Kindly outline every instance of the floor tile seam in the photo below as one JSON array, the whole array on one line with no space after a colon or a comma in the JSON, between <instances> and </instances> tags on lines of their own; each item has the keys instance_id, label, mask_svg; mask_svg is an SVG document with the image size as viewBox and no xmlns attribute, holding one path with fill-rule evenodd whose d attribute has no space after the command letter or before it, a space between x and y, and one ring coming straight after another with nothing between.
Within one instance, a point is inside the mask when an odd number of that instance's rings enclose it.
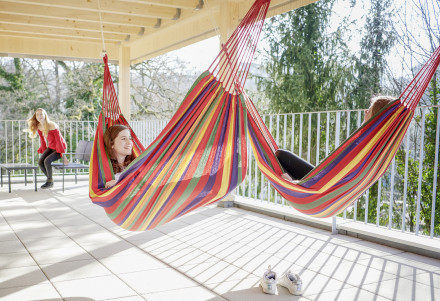
<instances>
[{"instance_id":1,"label":"floor tile seam","mask_svg":"<svg viewBox=\"0 0 440 301\"><path fill-rule=\"evenodd\" d=\"M409 275L405 276L400 277L402 278L405 278L407 280L419 283L420 284L426 285L430 287L433 287L430 285L428 285L423 282L420 281L422 280L417 280L417 276L416 279L411 279L411 276ZM440 290L440 285L437 287L434 286L434 289L436 289Z\"/></svg>"},{"instance_id":2,"label":"floor tile seam","mask_svg":"<svg viewBox=\"0 0 440 301\"><path fill-rule=\"evenodd\" d=\"M220 261L226 262L228 265L232 265L233 266L239 270L246 273L247 274L252 276L259 277L258 275L253 274L253 273L243 269L233 263L225 261L225 259L217 256L214 252L210 253L207 251L200 249L199 247L191 246L192 247L201 252L207 254L212 257L217 258L215 259L219 260L214 262L217 263ZM181 271L177 268L175 269L179 270L179 272ZM207 283L205 284L209 284L211 283ZM185 274L186 276L186 273Z\"/></svg>"},{"instance_id":3,"label":"floor tile seam","mask_svg":"<svg viewBox=\"0 0 440 301\"><path fill-rule=\"evenodd\" d=\"M357 261L354 261L350 262L352 266L349 271L349 272L345 278L346 279L340 280L335 276L338 272L337 270L333 271L330 275L328 275L317 269L317 267L311 267L307 266L305 267L306 269L326 277L340 281L349 285L356 286L358 285L356 284L350 284L348 281L353 272L353 268L357 265ZM389 280L398 278L398 276L393 274L376 269L371 267L366 266L364 267L368 268L364 274L363 280L366 277L370 269L372 269L380 273L380 275L386 274L391 276ZM337 263L339 264L332 264L328 266L338 266L342 263ZM348 262L343 262L343 264L348 263Z\"/></svg>"},{"instance_id":4,"label":"floor tile seam","mask_svg":"<svg viewBox=\"0 0 440 301\"><path fill-rule=\"evenodd\" d=\"M203 215L207 217L206 219L210 219L208 218L214 219L218 222L223 221L226 219L228 219L228 216L215 218L213 216L205 215ZM187 222L184 220L185 218L184 216L181 222L187 224L189 226L191 226L199 222L203 220L199 220L198 220L194 222ZM213 223L213 221L206 221L206 223ZM199 214L201 214L200 212ZM211 226L213 226L212 224Z\"/></svg>"},{"instance_id":5,"label":"floor tile seam","mask_svg":"<svg viewBox=\"0 0 440 301\"><path fill-rule=\"evenodd\" d=\"M396 264L406 266L407 268L411 268L417 270L416 275L424 273L431 273L431 271L426 270L418 268L414 266L406 265L402 263L395 262ZM355 262L358 264L363 265L369 267L368 263L366 259L365 259ZM408 277L414 274L411 271L410 274L406 275L407 274L400 275L400 277ZM387 271L384 270L379 270L385 272ZM380 269L376 268L374 268L378 270ZM393 274L390 272L386 272L389 273Z\"/></svg>"},{"instance_id":6,"label":"floor tile seam","mask_svg":"<svg viewBox=\"0 0 440 301\"><path fill-rule=\"evenodd\" d=\"M333 256L333 257L337 257L343 260L350 261L356 261L354 260L348 259L345 257L335 254L333 254L335 250L327 251L313 248L309 248L319 252L317 253L322 253ZM280 255L274 254L274 256L280 258L280 259L284 259L284 257L279 257L283 255ZM377 257L377 256L365 253L364 255L372 256ZM285 252L282 253L292 253L288 251ZM301 245L299 246L306 247L302 245ZM358 258L360 256L359 254ZM380 258L379 256L378 258Z\"/></svg>"},{"instance_id":7,"label":"floor tile seam","mask_svg":"<svg viewBox=\"0 0 440 301\"><path fill-rule=\"evenodd\" d=\"M348 244L340 245L336 245L334 246L346 248L349 250L357 252L361 254L362 255L370 256L380 258L391 255L393 255L402 254L400 253L392 254L380 255L372 254L365 251L362 251L355 248L350 248L350 247L346 245L351 243L346 243ZM330 254L330 252L334 252L335 249L331 250L332 251L321 250L317 248L313 247L309 247L315 250L317 250L324 253ZM402 253L406 253L403 251L402 251ZM336 256L338 255L333 255Z\"/></svg>"},{"instance_id":8,"label":"floor tile seam","mask_svg":"<svg viewBox=\"0 0 440 301\"><path fill-rule=\"evenodd\" d=\"M365 240L361 239L361 240L353 242L350 242L346 245L352 245L356 243L359 243L359 241L364 242L371 244L375 244L382 248L387 248L396 250L396 253L388 253L387 251L383 251L377 248L372 247L374 248L373 249L385 254L381 255L374 255L378 257L393 256L405 253L409 253L408 252L400 249L395 248L378 243L372 242ZM364 246L360 245L360 247L365 247L369 249L373 248L370 246Z\"/></svg>"},{"instance_id":9,"label":"floor tile seam","mask_svg":"<svg viewBox=\"0 0 440 301\"><path fill-rule=\"evenodd\" d=\"M159 291L161 292L145 293L140 296L145 300L148 301L148 295L159 294L165 291ZM216 293L215 292L216 296L216 297L220 298L225 301L229 301L229 299L227 299L223 296ZM111 301L114 299L109 299L107 300L107 299L103 301ZM178 290L187 289L185 288L181 288L179 289L175 289Z\"/></svg>"},{"instance_id":10,"label":"floor tile seam","mask_svg":"<svg viewBox=\"0 0 440 301\"><path fill-rule=\"evenodd\" d=\"M8 221L6 220L5 220L8 225L13 231L14 234L17 239L22 245L26 250L28 255L31 257L34 262L36 267L41 271L48 282L53 286L53 284L50 280L46 273L42 270L40 264L37 262L32 254L20 238L15 232ZM3 213L0 211L1 216L4 218ZM55 286L54 288L57 292L59 294L58 290L55 289ZM15 252L13 253L17 253L19 252ZM19 253L23 253L25 252L21 252Z\"/></svg>"},{"instance_id":11,"label":"floor tile seam","mask_svg":"<svg viewBox=\"0 0 440 301\"><path fill-rule=\"evenodd\" d=\"M406 278L407 277L397 277L395 278L387 279L380 282L386 282L395 281L397 279L402 279L407 280L411 282L416 282L418 284L427 288L439 290L440 293L440 288L432 287L432 286L415 280ZM364 286L376 283L375 281L374 283L370 283L361 285L362 286Z\"/></svg>"},{"instance_id":12,"label":"floor tile seam","mask_svg":"<svg viewBox=\"0 0 440 301\"><path fill-rule=\"evenodd\" d=\"M389 256L379 257L376 256L376 258L384 260L388 260L392 262L400 265L404 265L405 264L388 258L389 257L396 256L394 255L387 255ZM423 262L410 259L402 258L413 263L417 265L418 264L422 264L425 266L431 266L430 264ZM416 268L418 269L422 269L424 273L425 272L429 272L428 273L432 272L436 272L440 273L440 267L436 268L438 269L433 270L429 270L425 268ZM405 252L403 253L413 254L415 254L410 252ZM413 267L412 266L408 264L407 266L409 267ZM365 260L367 259L362 259ZM440 263L440 260L439 261Z\"/></svg>"},{"instance_id":13,"label":"floor tile seam","mask_svg":"<svg viewBox=\"0 0 440 301\"><path fill-rule=\"evenodd\" d=\"M114 274L110 271L109 270L109 274L85 277L81 277L62 280L50 280L51 282L55 284L56 283L63 283L80 280L93 279L97 279L103 277L114 276ZM56 278L56 277L57 276L53 277Z\"/></svg>"},{"instance_id":14,"label":"floor tile seam","mask_svg":"<svg viewBox=\"0 0 440 301\"><path fill-rule=\"evenodd\" d=\"M364 273L362 281L360 285L362 285L362 283L371 269L375 270L375 271L380 273L381 277L386 274L390 277L386 280L382 280L384 281L402 278L397 275L382 271L371 267L370 268L366 267L368 268ZM320 271L312 270L311 271L315 272L327 277L350 284L349 282L348 282L351 275L352 275L354 266L353 265L350 269L349 273L347 275L344 280L339 280L334 276L336 275L338 271L336 270L331 273L331 275L327 275ZM371 282L369 283L365 283L368 284L377 283L375 282ZM357 263L353 262L354 265L357 265Z\"/></svg>"},{"instance_id":15,"label":"floor tile seam","mask_svg":"<svg viewBox=\"0 0 440 301\"><path fill-rule=\"evenodd\" d=\"M353 286L350 288L344 288L340 290L344 290L349 289L356 288L360 291L365 291L369 293L371 293L375 296L378 296L387 300L394 301L396 301L391 299L390 299L384 296L380 295L379 294L368 290L357 286ZM314 295L309 295L310 298L321 295L319 294L312 294ZM315 300L315 298L314 298L310 300ZM330 291L333 292L335 291Z\"/></svg>"},{"instance_id":16,"label":"floor tile seam","mask_svg":"<svg viewBox=\"0 0 440 301\"><path fill-rule=\"evenodd\" d=\"M176 240L186 244L203 253L209 254L209 255L214 257L220 260L223 260L223 258L219 257L218 258L216 254L212 254L215 252L212 252L210 253L211 250L216 247L223 244L223 242L218 243L217 245L208 250L205 250L200 247L192 245L189 244L185 242L180 240L179 238L175 238ZM210 243L212 243L211 241Z\"/></svg>"},{"instance_id":17,"label":"floor tile seam","mask_svg":"<svg viewBox=\"0 0 440 301\"><path fill-rule=\"evenodd\" d=\"M29 250L20 238L13 229L7 220L5 220L8 225L12 230L14 234L26 250L28 254L32 259L35 263L35 265L44 276L48 282L61 298L63 297L59 291L50 280L48 276L42 269L40 265L36 260ZM4 219L4 217L3 214L0 210L0 213ZM18 277L20 277L24 276L22 275ZM13 277L16 278L18 278L17 277Z\"/></svg>"},{"instance_id":18,"label":"floor tile seam","mask_svg":"<svg viewBox=\"0 0 440 301\"><path fill-rule=\"evenodd\" d=\"M258 278L262 276L258 276L250 272L245 270L230 263L226 262L229 266L233 265L232 266L237 269L233 272L233 274L239 271L245 273L246 277L245 276L244 279L246 279L250 276L254 276ZM206 280L203 282L207 285L218 283L220 282L211 282L210 279L211 279L217 275L219 273L216 273ZM241 279L231 279L231 281L235 281L238 280L243 279L243 278L239 278ZM226 269L224 268L219 271L220 273ZM197 276L201 274L200 272ZM230 274L229 276L231 276ZM228 279L230 279L229 277Z\"/></svg>"},{"instance_id":19,"label":"floor tile seam","mask_svg":"<svg viewBox=\"0 0 440 301\"><path fill-rule=\"evenodd\" d=\"M26 248L26 251L22 251L6 252L0 252L0 256L3 254L29 254L29 253Z\"/></svg>"},{"instance_id":20,"label":"floor tile seam","mask_svg":"<svg viewBox=\"0 0 440 301\"><path fill-rule=\"evenodd\" d=\"M27 288L32 287L43 285L49 285L55 290L59 297L59 299L64 300L60 293L53 284L48 281L48 283L43 283L33 284L25 286L25 285L9 287L0 288L0 292L3 290L10 290L10 289L14 290L15 293L17 289L23 290ZM4 296L0 296L0 298L2 297L6 297Z\"/></svg>"},{"instance_id":21,"label":"floor tile seam","mask_svg":"<svg viewBox=\"0 0 440 301\"><path fill-rule=\"evenodd\" d=\"M48 219L49 222L68 237L80 248L85 252L106 269L110 272L110 274L115 276L116 277L129 288L139 296L140 296L138 292L132 287L122 279L120 278L109 269L96 257L92 254L76 241L66 234L59 226L52 222L52 220ZM75 212L80 215L86 218L92 222L96 224L95 222L71 206L62 201L61 199L55 196L54 195L54 199L68 207ZM46 274L42 269L40 265L37 263L40 269L45 275L51 283L52 285L57 291L60 296L62 296L55 286ZM109 232L111 233L113 232L109 231L105 228L104 229ZM36 208L34 208L38 211L40 209ZM51 264L55 266L56 263ZM29 254L32 256L30 253Z\"/></svg>"},{"instance_id":22,"label":"floor tile seam","mask_svg":"<svg viewBox=\"0 0 440 301\"><path fill-rule=\"evenodd\" d=\"M70 208L82 216L86 218L92 222L100 226L107 231L113 235L117 237L126 242L135 248L151 256L164 264L175 271L176 271L192 281L193 281L199 285L210 291L217 296L221 296L215 292L211 290L202 283L199 282L193 279L184 273L180 272L182 271L177 270L166 262L155 256L149 253L137 246L133 244L126 239L117 234L103 226L103 225L97 223L92 220L86 215L79 211L75 208L68 204L67 204L60 199L56 198L57 200ZM140 296L141 294L139 293L133 288L124 281L119 276L115 274L111 271L113 275L114 275L135 292ZM91 254L86 250L84 249L91 256L101 264L104 265L100 260ZM60 231L62 231L61 228ZM106 265L105 268L107 268Z\"/></svg>"},{"instance_id":23,"label":"floor tile seam","mask_svg":"<svg viewBox=\"0 0 440 301\"><path fill-rule=\"evenodd\" d=\"M383 292L381 295L380 291L377 291L381 287L377 287L376 285L376 291L372 291L374 290L366 287L367 286L375 283L370 283L368 284L360 285L359 287L364 290L379 296L390 300L397 300L394 298L395 299L391 299L385 296ZM387 280L382 281L385 282L394 280L396 279L391 279ZM394 287L393 293L397 292L396 291L396 287ZM429 286L421 284L424 286L430 287Z\"/></svg>"},{"instance_id":24,"label":"floor tile seam","mask_svg":"<svg viewBox=\"0 0 440 301\"><path fill-rule=\"evenodd\" d=\"M307 291L307 284L306 286L303 282L303 286L305 287L304 293L306 294L303 296L309 296L318 295L331 292L338 291L345 289L349 289L357 287L353 285L327 276L330 280L335 280L341 282L342 286L341 288L327 288L328 285L327 285L323 288L322 288L320 292L316 294L308 294Z\"/></svg>"}]
</instances>

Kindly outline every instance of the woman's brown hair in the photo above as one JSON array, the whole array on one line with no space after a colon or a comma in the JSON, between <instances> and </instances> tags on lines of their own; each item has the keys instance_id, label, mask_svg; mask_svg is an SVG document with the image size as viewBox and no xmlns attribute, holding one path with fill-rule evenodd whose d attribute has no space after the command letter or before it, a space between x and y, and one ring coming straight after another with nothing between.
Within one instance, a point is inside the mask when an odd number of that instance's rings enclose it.
<instances>
[{"instance_id":1,"label":"woman's brown hair","mask_svg":"<svg viewBox=\"0 0 440 301\"><path fill-rule=\"evenodd\" d=\"M371 116L373 116L377 114L381 109L396 99L397 98L395 98L388 96L376 96L371 99Z\"/></svg>"},{"instance_id":2,"label":"woman's brown hair","mask_svg":"<svg viewBox=\"0 0 440 301\"><path fill-rule=\"evenodd\" d=\"M105 132L103 137L105 146L108 154L110 158L114 172L114 173L118 173L122 172L125 168L127 166L136 158L132 150L131 155L126 156L125 160L123 164L119 164L117 160L112 147L116 138L121 131L125 130L129 130L129 128L123 125L117 124L108 128Z\"/></svg>"}]
</instances>

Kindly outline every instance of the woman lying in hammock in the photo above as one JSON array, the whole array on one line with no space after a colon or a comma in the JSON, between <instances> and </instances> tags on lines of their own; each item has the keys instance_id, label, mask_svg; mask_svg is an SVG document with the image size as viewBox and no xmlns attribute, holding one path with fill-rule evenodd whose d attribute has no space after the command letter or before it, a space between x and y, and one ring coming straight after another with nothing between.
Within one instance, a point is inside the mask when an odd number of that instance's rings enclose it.
<instances>
[{"instance_id":1,"label":"woman lying in hammock","mask_svg":"<svg viewBox=\"0 0 440 301\"><path fill-rule=\"evenodd\" d=\"M133 151L133 143L130 131L127 126L122 125L118 124L110 127L105 131L103 138L104 140L104 144L112 164L113 170L116 178L106 183L105 188L109 188L115 185L124 170L135 158Z\"/></svg>"},{"instance_id":2,"label":"woman lying in hammock","mask_svg":"<svg viewBox=\"0 0 440 301\"><path fill-rule=\"evenodd\" d=\"M281 165L286 172L281 175L283 179L291 181L300 180L306 176L309 172L315 168L313 165L287 150L279 149L275 153L276 156ZM365 110L364 123L370 119L374 116L384 107L391 102L396 99L388 96L378 96L371 99L371 104L369 108Z\"/></svg>"}]
</instances>

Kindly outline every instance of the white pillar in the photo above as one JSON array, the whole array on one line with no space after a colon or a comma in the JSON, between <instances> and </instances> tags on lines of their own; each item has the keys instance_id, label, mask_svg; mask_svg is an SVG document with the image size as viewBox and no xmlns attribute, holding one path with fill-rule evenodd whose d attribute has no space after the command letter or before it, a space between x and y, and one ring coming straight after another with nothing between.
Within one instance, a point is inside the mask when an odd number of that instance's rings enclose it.
<instances>
[{"instance_id":1,"label":"white pillar","mask_svg":"<svg viewBox=\"0 0 440 301\"><path fill-rule=\"evenodd\" d=\"M130 47L121 47L119 54L119 96L118 98L122 113L128 122L130 119L131 110L130 105Z\"/></svg>"}]
</instances>

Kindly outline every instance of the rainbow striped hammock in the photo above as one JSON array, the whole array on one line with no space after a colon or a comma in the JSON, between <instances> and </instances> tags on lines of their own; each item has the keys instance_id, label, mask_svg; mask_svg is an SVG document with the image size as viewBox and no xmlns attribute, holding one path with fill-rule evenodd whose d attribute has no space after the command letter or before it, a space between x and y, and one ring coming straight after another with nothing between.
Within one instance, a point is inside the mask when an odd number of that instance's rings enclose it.
<instances>
[{"instance_id":1,"label":"rainbow striped hammock","mask_svg":"<svg viewBox=\"0 0 440 301\"><path fill-rule=\"evenodd\" d=\"M245 179L247 167L247 134L250 140L259 168L279 193L296 209L306 214L317 217L330 217L340 212L350 205L386 171L402 140L414 114L414 110L439 64L440 48L436 51L399 98L385 108L359 129L300 182L292 183L281 178L282 169L274 154L277 145L243 88L267 11L270 0L257 0L222 49L208 70L196 80L173 117L164 129L148 148L144 148L133 131L134 151L137 157L126 169L115 186L104 190L105 183L113 178L113 171L104 147L103 138L104 130L114 124L129 125L121 113L106 58L104 57L105 68L103 90L103 104L96 132L90 165L90 198L94 203L103 207L110 219L125 229L140 231L153 228L183 215L201 206L214 203L229 194Z\"/></svg>"}]
</instances>

